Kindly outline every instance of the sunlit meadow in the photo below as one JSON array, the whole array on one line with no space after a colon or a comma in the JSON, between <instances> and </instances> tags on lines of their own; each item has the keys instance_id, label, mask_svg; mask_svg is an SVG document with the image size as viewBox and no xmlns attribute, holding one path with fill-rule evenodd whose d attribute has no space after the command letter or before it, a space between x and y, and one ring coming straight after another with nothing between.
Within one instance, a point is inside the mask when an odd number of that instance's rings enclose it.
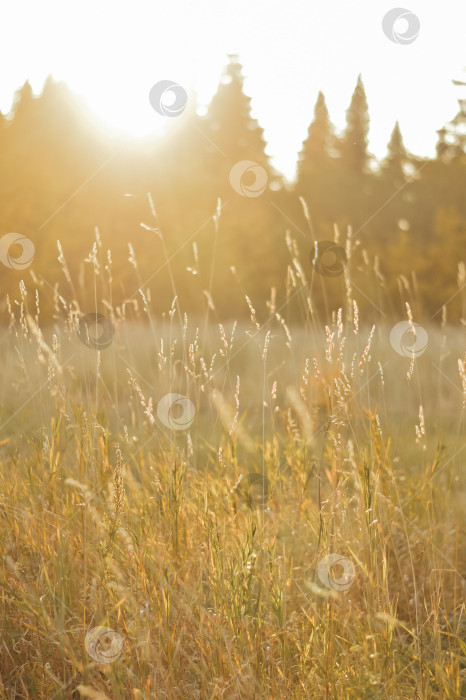
<instances>
[{"instance_id":1,"label":"sunlit meadow","mask_svg":"<svg viewBox=\"0 0 466 700\"><path fill-rule=\"evenodd\" d=\"M351 256L345 271L346 302L322 321L312 304L312 286L323 284L288 233L289 273L284 304L277 304L275 289L266 308L255 309L255 299L245 296L239 318L216 319L215 303L205 282L206 314L185 316L176 296L176 278L164 317L152 314L150 295L143 286L130 305L113 306L111 261L98 236L87 264L108 290L100 304L116 333L106 349L91 348L78 333L81 312L67 275L66 244L57 249L64 276L55 289L54 324L41 324L40 295L28 293L19 273L17 293L8 297L10 324L1 334L2 377L1 518L0 697L11 699L235 698L455 699L466 695L464 596L465 547L459 524L464 506L464 413L466 397L464 326L412 317L416 294L406 279L401 286L406 294L397 304L398 315L367 326L353 297ZM428 333L428 348L417 358L404 357L391 346L390 329L399 319L421 324ZM188 398L195 410L187 428L177 429L177 421L161 420L160 399L172 392ZM318 574L332 553L350 562L347 570L337 561L330 578ZM90 631L107 626L110 636L99 654Z\"/></svg>"}]
</instances>

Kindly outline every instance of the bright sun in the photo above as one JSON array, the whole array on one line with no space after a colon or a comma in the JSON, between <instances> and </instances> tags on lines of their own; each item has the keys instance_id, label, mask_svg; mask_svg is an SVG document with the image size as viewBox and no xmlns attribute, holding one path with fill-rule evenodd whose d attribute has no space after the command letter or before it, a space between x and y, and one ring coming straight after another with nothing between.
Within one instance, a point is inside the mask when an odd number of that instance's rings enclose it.
<instances>
[{"instance_id":1,"label":"bright sun","mask_svg":"<svg viewBox=\"0 0 466 700\"><path fill-rule=\"evenodd\" d=\"M346 112L358 74L362 74L370 109L370 150L383 158L393 125L398 119L407 148L413 153L433 155L437 129L456 113L458 96L450 80L464 65L464 27L466 20L466 3L454 0L456 21L441 31L437 27L440 18L434 4L420 3L418 12L422 28L418 39L408 46L397 45L384 36L381 26L384 8L370 0L361 0L358 12L343 0L331 3L297 0L293 3L272 3L268 0L247 1L177 0L165 3L154 0L133 0L131 5L110 0L82 0L78 3L65 3L58 0L26 1L4 4L0 26L0 63L4 69L0 89L0 111L8 113L15 90L28 79L37 95L49 73L82 97L102 129L118 135L136 137L161 133L171 120L155 111L149 101L150 90L157 81L172 80L187 90L190 99L202 107L208 104L217 87L228 53L238 53L244 68L246 94L250 96L253 113L264 129L269 153L279 170L293 178L297 154L307 133L319 89L324 92L331 118L338 130L344 128Z\"/></svg>"},{"instance_id":2,"label":"bright sun","mask_svg":"<svg viewBox=\"0 0 466 700\"><path fill-rule=\"evenodd\" d=\"M125 86L125 90L103 93L99 90L88 85L80 95L90 112L96 119L100 127L115 134L137 138L143 137L151 134L162 134L172 116L176 116L183 112L191 95L186 82L174 80L168 81L164 75L159 79ZM159 103L161 110L157 111L151 103L149 97L159 83L161 93ZM172 82L176 92L162 84L168 82Z\"/></svg>"}]
</instances>

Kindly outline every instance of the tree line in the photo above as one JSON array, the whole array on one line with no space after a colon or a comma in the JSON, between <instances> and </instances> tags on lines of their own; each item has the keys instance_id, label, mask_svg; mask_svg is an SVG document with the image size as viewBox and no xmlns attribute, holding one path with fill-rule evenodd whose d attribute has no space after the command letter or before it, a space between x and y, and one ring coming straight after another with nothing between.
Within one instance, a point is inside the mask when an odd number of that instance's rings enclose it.
<instances>
[{"instance_id":1,"label":"tree line","mask_svg":"<svg viewBox=\"0 0 466 700\"><path fill-rule=\"evenodd\" d=\"M96 306L120 305L128 313L144 304L138 288L150 295L152 308L159 314L167 310L176 292L183 310L200 312L208 306L221 317L249 314L244 295L252 299L262 317L293 297L297 314L303 297L300 293L299 263L308 279L311 301L323 313L345 303L349 285L361 311L370 319L383 315L398 316L408 299L419 315L440 318L443 305L449 320L465 319L464 270L466 230L465 101L451 123L439 129L436 158L419 158L406 150L398 123L394 124L385 159L379 162L368 151L369 109L360 75L347 111L346 128L339 134L332 123L321 91L298 159L295 180L289 185L271 165L262 128L251 115L251 98L244 93L242 68L236 56L232 56L204 117L199 114L194 97L180 116L168 120L165 136L120 142L99 130L67 87L48 78L39 97L35 97L28 82L17 92L11 114L0 116L0 235L15 231L33 241L35 249L33 264L21 272L3 265L0 284L2 316L7 319L7 298L17 298L19 280L24 280L30 312L34 313L35 292L38 288L42 318L50 318L57 313L59 295L84 311ZM267 186L260 196L243 196L231 186L231 167L244 160L256 164L267 173ZM316 277L314 241L336 241L346 251L344 275ZM58 239L64 256L59 260Z\"/></svg>"}]
</instances>

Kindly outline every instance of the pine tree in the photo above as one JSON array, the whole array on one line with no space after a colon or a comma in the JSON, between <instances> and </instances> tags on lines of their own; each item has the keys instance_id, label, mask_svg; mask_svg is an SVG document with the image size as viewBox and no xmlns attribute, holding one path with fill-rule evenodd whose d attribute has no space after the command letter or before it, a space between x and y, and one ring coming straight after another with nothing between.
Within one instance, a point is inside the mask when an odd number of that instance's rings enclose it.
<instances>
[{"instance_id":1,"label":"pine tree","mask_svg":"<svg viewBox=\"0 0 466 700\"><path fill-rule=\"evenodd\" d=\"M13 104L13 109L14 122L16 125L32 120L32 115L36 104L36 100L33 95L32 89L29 81L26 81L20 89L16 91Z\"/></svg>"},{"instance_id":2,"label":"pine tree","mask_svg":"<svg viewBox=\"0 0 466 700\"><path fill-rule=\"evenodd\" d=\"M277 252L278 238L277 214L271 205L270 185L279 181L269 163L262 129L251 114L251 99L244 92L244 82L241 65L236 55L229 55L229 61L217 90L210 103L207 114L207 135L209 144L208 167L211 174L211 192L227 204L222 213L220 225L223 245L217 248L216 266L219 271L217 277L220 289L225 282L225 276L230 276L230 267L235 267L241 277L254 280L253 288L256 299L267 299L270 293L270 285L276 284L277 274L286 274L281 270L282 258ZM246 193L261 179L263 172L252 167L246 167L235 188L230 179L232 168L243 161L248 161L265 169L265 189L257 196L250 196ZM280 220L280 244L283 233L283 221Z\"/></svg>"},{"instance_id":3,"label":"pine tree","mask_svg":"<svg viewBox=\"0 0 466 700\"><path fill-rule=\"evenodd\" d=\"M367 170L369 156L367 148L368 143L369 118L367 101L363 83L359 74L356 87L352 96L351 102L346 114L347 118L347 123L345 132L341 141L340 148L342 163L349 170L357 174L364 174Z\"/></svg>"},{"instance_id":4,"label":"pine tree","mask_svg":"<svg viewBox=\"0 0 466 700\"><path fill-rule=\"evenodd\" d=\"M438 139L436 146L437 159L447 162L457 159L461 159L466 153L466 99L458 98L459 111L450 122L437 131ZM463 90L463 95L466 82L459 80L453 80L452 83Z\"/></svg>"},{"instance_id":5,"label":"pine tree","mask_svg":"<svg viewBox=\"0 0 466 700\"><path fill-rule=\"evenodd\" d=\"M296 184L294 188L294 194L296 203L298 196L303 197L311 213L314 233L318 238L329 238L333 232L333 225L336 220L335 204L339 188L338 174L339 164L335 156L336 139L333 125L330 120L328 111L323 93L319 92L314 110L314 118L309 127L308 132L298 159ZM303 228L307 226L303 216L302 208L299 203L295 216Z\"/></svg>"},{"instance_id":6,"label":"pine tree","mask_svg":"<svg viewBox=\"0 0 466 700\"><path fill-rule=\"evenodd\" d=\"M439 161L445 157L445 152L447 147L446 138L447 130L445 126L436 131L438 135L438 139L436 145L436 157Z\"/></svg>"},{"instance_id":7,"label":"pine tree","mask_svg":"<svg viewBox=\"0 0 466 700\"><path fill-rule=\"evenodd\" d=\"M450 124L452 128L452 135L454 144L457 148L457 156L464 155L466 152L466 99L459 99L458 102L459 106L459 110L453 119Z\"/></svg>"},{"instance_id":8,"label":"pine tree","mask_svg":"<svg viewBox=\"0 0 466 700\"><path fill-rule=\"evenodd\" d=\"M401 236L400 241L404 240L403 231L410 228L412 219L415 213L411 199L412 189L412 184L408 184L404 169L410 160L404 145L398 122L396 122L387 147L387 156L382 162L374 187L374 200L383 204L383 215L375 217L374 224L377 235L374 238L374 247L377 253L382 255L389 241L393 241L394 236Z\"/></svg>"},{"instance_id":9,"label":"pine tree","mask_svg":"<svg viewBox=\"0 0 466 700\"><path fill-rule=\"evenodd\" d=\"M466 153L466 99L458 99L459 107L459 111L455 116L448 124L437 131L439 138L436 146L437 158L448 161L458 158L462 158Z\"/></svg>"},{"instance_id":10,"label":"pine tree","mask_svg":"<svg viewBox=\"0 0 466 700\"><path fill-rule=\"evenodd\" d=\"M209 131L207 135L210 140L211 163L215 172L227 175L234 164L243 160L247 160L257 163L270 171L268 157L265 152L266 145L263 135L263 130L251 115L251 99L243 92L244 82L241 65L236 55L229 55L230 62L226 67L216 93L213 97L208 109L207 120Z\"/></svg>"},{"instance_id":11,"label":"pine tree","mask_svg":"<svg viewBox=\"0 0 466 700\"><path fill-rule=\"evenodd\" d=\"M404 144L398 121L397 121L392 132L390 140L387 147L388 151L387 156L383 162L381 169L384 175L390 179L397 188L405 181L404 166L407 160L407 153Z\"/></svg>"},{"instance_id":12,"label":"pine tree","mask_svg":"<svg viewBox=\"0 0 466 700\"><path fill-rule=\"evenodd\" d=\"M307 138L303 143L303 147L299 155L298 166L298 183L304 184L309 175L312 175L330 161L332 150L335 146L334 130L330 120L328 111L323 93L319 92L314 111L314 119L309 126Z\"/></svg>"}]
</instances>

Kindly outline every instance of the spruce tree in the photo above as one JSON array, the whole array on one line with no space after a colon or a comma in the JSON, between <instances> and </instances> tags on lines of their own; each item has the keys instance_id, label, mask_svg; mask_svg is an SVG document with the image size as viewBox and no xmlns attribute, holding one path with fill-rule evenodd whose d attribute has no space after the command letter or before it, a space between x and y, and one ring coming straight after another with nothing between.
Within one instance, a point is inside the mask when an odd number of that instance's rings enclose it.
<instances>
[{"instance_id":1,"label":"spruce tree","mask_svg":"<svg viewBox=\"0 0 466 700\"><path fill-rule=\"evenodd\" d=\"M437 157L447 161L457 158L462 158L466 153L466 99L458 99L459 110L453 119L444 127L438 131L439 137L436 147L437 153Z\"/></svg>"},{"instance_id":2,"label":"spruce tree","mask_svg":"<svg viewBox=\"0 0 466 700\"><path fill-rule=\"evenodd\" d=\"M404 169L407 164L411 162L404 145L400 127L396 121L387 148L387 154L381 164L378 175L374 177L372 209L376 201L382 208L380 214L375 216L372 223L374 232L372 248L381 257L387 249L387 245L399 239L399 245L395 246L392 254L395 258L398 247L404 250L404 244L409 240L409 236L406 232L410 227L415 213L412 201L412 184L407 184L407 179Z\"/></svg>"},{"instance_id":3,"label":"spruce tree","mask_svg":"<svg viewBox=\"0 0 466 700\"><path fill-rule=\"evenodd\" d=\"M254 280L249 290L255 298L265 300L270 294L270 286L276 283L278 274L286 274L281 268L282 256L276 252L283 238L283 221L271 204L270 184L279 180L270 166L262 129L251 114L251 99L245 94L242 67L236 55L231 55L217 90L210 103L207 114L208 166L211 176L211 193L220 198L225 204L220 223L223 245L217 247L216 266L219 271L217 278L219 286L225 283L225 276L230 277L230 266L236 267L239 279ZM265 188L257 197L247 195L256 183L262 181L263 172L246 165L242 175L234 172L233 179L237 178L237 187L233 185L230 179L232 168L243 161L256 164L266 171ZM278 222L280 226L280 243L278 237ZM238 302L243 304L243 299L238 295ZM239 289L232 279L235 290Z\"/></svg>"},{"instance_id":4,"label":"spruce tree","mask_svg":"<svg viewBox=\"0 0 466 700\"><path fill-rule=\"evenodd\" d=\"M30 83L27 80L20 89L16 91L14 99L13 107L14 123L17 124L29 120L34 109L35 101Z\"/></svg>"},{"instance_id":5,"label":"spruce tree","mask_svg":"<svg viewBox=\"0 0 466 700\"><path fill-rule=\"evenodd\" d=\"M336 220L337 213L335 206L339 188L338 179L338 163L335 157L336 140L333 126L331 122L323 93L319 92L314 110L314 118L308 129L307 137L304 141L302 149L298 157L297 176L294 195L303 197L311 213L314 234L319 238L330 238L333 234L333 225ZM301 204L294 215L304 229L307 225L303 217Z\"/></svg>"},{"instance_id":6,"label":"spruce tree","mask_svg":"<svg viewBox=\"0 0 466 700\"><path fill-rule=\"evenodd\" d=\"M298 166L298 182L303 185L310 174L312 175L330 161L332 150L335 145L334 130L330 120L328 111L323 93L319 92L314 111L314 119L309 126L307 138L303 143L303 147L299 155Z\"/></svg>"},{"instance_id":7,"label":"spruce tree","mask_svg":"<svg viewBox=\"0 0 466 700\"><path fill-rule=\"evenodd\" d=\"M460 97L458 100L459 110L452 120L437 131L438 137L436 148L437 160L441 160L447 162L457 159L462 159L466 153L466 99ZM457 87L461 88L464 96L464 89L466 86L466 82L459 80L452 80L452 83Z\"/></svg>"},{"instance_id":8,"label":"spruce tree","mask_svg":"<svg viewBox=\"0 0 466 700\"><path fill-rule=\"evenodd\" d=\"M396 187L400 187L406 179L404 172L404 166L407 161L407 153L404 144L398 121L397 121L392 132L387 148L388 152L381 169L384 176L389 179L391 183Z\"/></svg>"},{"instance_id":9,"label":"spruce tree","mask_svg":"<svg viewBox=\"0 0 466 700\"><path fill-rule=\"evenodd\" d=\"M268 157L265 152L266 145L263 135L263 130L251 115L251 98L244 93L244 79L242 73L242 67L236 55L229 55L230 60L224 71L222 79L215 94L212 99L207 113L208 137L210 141L211 164L214 172L228 174L232 166L239 161L248 160L259 164L269 171Z\"/></svg>"},{"instance_id":10,"label":"spruce tree","mask_svg":"<svg viewBox=\"0 0 466 700\"><path fill-rule=\"evenodd\" d=\"M340 144L340 149L342 164L349 170L356 174L363 174L367 172L367 167L369 159L368 148L368 141L369 119L367 99L361 77L359 74L356 87L353 93L350 105L346 113L347 121L346 129Z\"/></svg>"}]
</instances>

